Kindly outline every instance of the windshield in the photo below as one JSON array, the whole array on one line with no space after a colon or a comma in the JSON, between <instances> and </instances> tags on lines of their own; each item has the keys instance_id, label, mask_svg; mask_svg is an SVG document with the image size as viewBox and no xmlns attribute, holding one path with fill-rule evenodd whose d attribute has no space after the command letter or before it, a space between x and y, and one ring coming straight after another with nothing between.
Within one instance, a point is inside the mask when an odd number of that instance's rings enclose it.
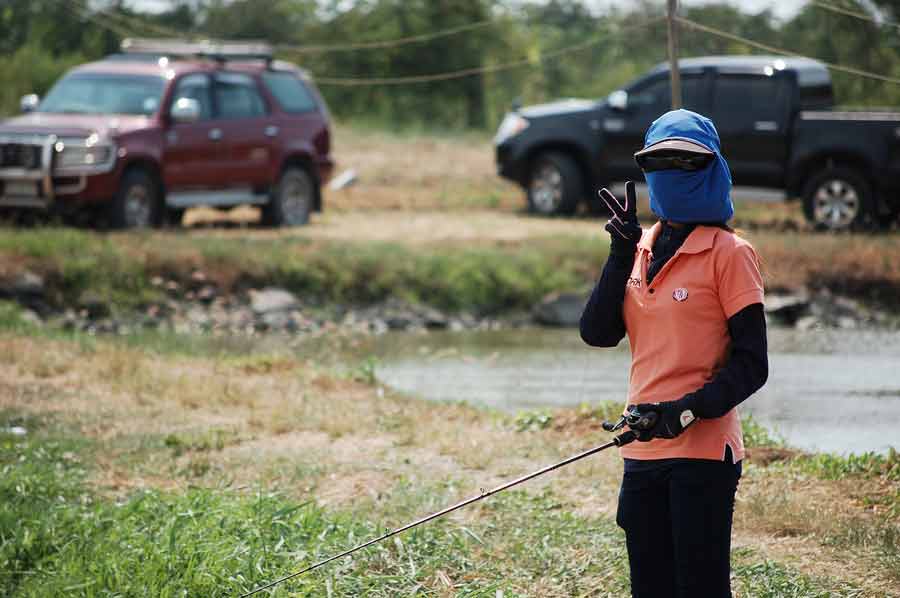
<instances>
[{"instance_id":1,"label":"windshield","mask_svg":"<svg viewBox=\"0 0 900 598\"><path fill-rule=\"evenodd\" d=\"M65 77L52 88L38 108L39 112L60 113L109 114L153 115L159 106L165 83L164 78L152 76L84 74Z\"/></svg>"}]
</instances>

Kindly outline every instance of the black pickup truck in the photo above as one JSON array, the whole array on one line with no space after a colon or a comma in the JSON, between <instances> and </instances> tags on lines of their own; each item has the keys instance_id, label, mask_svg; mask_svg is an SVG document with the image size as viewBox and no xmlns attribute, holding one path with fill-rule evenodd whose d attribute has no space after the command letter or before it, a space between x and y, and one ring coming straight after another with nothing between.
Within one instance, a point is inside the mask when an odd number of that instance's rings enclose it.
<instances>
[{"instance_id":1,"label":"black pickup truck","mask_svg":"<svg viewBox=\"0 0 900 598\"><path fill-rule=\"evenodd\" d=\"M831 79L825 65L811 59L754 56L683 58L679 63L684 107L709 116L717 126L735 185L784 189L788 198L802 198L805 216L818 229L840 230L889 224L900 214L900 113L834 111ZM668 67L665 63L600 101L569 100L517 109L507 114L494 138L498 173L525 188L530 210L545 215L573 213L583 199L596 208L596 190L613 182L643 179L632 157L643 144L644 134L651 121L669 109L671 98Z\"/></svg>"}]
</instances>

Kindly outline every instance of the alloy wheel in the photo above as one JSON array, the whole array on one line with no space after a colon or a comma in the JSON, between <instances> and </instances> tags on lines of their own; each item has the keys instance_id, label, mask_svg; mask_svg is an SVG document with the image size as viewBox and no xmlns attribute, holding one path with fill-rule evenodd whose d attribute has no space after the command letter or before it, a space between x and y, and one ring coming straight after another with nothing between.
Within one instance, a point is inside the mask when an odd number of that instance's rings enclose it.
<instances>
[{"instance_id":1,"label":"alloy wheel","mask_svg":"<svg viewBox=\"0 0 900 598\"><path fill-rule=\"evenodd\" d=\"M839 179L829 179L819 186L813 197L813 213L815 222L830 229L839 230L849 228L858 217L861 206L860 196L854 186L846 181Z\"/></svg>"},{"instance_id":2,"label":"alloy wheel","mask_svg":"<svg viewBox=\"0 0 900 598\"><path fill-rule=\"evenodd\" d=\"M562 174L557 167L551 164L542 164L532 179L530 187L532 202L536 210L543 214L551 214L557 211L562 201L564 190L564 183Z\"/></svg>"}]
</instances>

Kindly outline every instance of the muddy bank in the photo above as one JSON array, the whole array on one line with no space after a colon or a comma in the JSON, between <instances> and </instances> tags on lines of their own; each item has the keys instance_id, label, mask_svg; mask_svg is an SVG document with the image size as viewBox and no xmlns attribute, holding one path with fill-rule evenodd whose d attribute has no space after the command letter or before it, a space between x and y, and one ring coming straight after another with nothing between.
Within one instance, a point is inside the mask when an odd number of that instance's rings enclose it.
<instances>
[{"instance_id":1,"label":"muddy bank","mask_svg":"<svg viewBox=\"0 0 900 598\"><path fill-rule=\"evenodd\" d=\"M124 308L109 297L92 290L83 291L74 301L59 301L66 296L55 291L51 283L35 272L24 270L0 282L0 298L18 303L25 311L23 317L30 323L93 333L126 334L142 330L164 330L187 334L203 333L252 335L274 333L317 337L340 328L343 332L379 335L388 331L469 330L491 330L528 326L576 328L589 291L549 293L528 308L517 307L502 313L490 314L461 310L443 310L427 304L390 297L384 300L362 304L326 302L277 287L246 288L235 291L224 288L200 271L193 272L187 281L156 276L149 282L160 298L139 305ZM900 315L824 289L816 290L802 289L795 292L771 292L767 297L766 312L771 325L808 330L823 328L860 329L900 329Z\"/></svg>"}]
</instances>

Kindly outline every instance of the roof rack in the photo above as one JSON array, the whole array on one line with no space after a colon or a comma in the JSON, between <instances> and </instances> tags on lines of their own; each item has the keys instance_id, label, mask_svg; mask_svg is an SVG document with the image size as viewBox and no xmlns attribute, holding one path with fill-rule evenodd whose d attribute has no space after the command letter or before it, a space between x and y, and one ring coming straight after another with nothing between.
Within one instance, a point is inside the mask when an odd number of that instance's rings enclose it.
<instances>
[{"instance_id":1,"label":"roof rack","mask_svg":"<svg viewBox=\"0 0 900 598\"><path fill-rule=\"evenodd\" d=\"M227 61L254 60L264 60L268 66L274 58L272 47L264 41L252 40L237 42L227 42L211 40L189 41L175 39L153 38L125 38L120 46L123 53L136 56L195 57L207 58L223 63Z\"/></svg>"}]
</instances>

